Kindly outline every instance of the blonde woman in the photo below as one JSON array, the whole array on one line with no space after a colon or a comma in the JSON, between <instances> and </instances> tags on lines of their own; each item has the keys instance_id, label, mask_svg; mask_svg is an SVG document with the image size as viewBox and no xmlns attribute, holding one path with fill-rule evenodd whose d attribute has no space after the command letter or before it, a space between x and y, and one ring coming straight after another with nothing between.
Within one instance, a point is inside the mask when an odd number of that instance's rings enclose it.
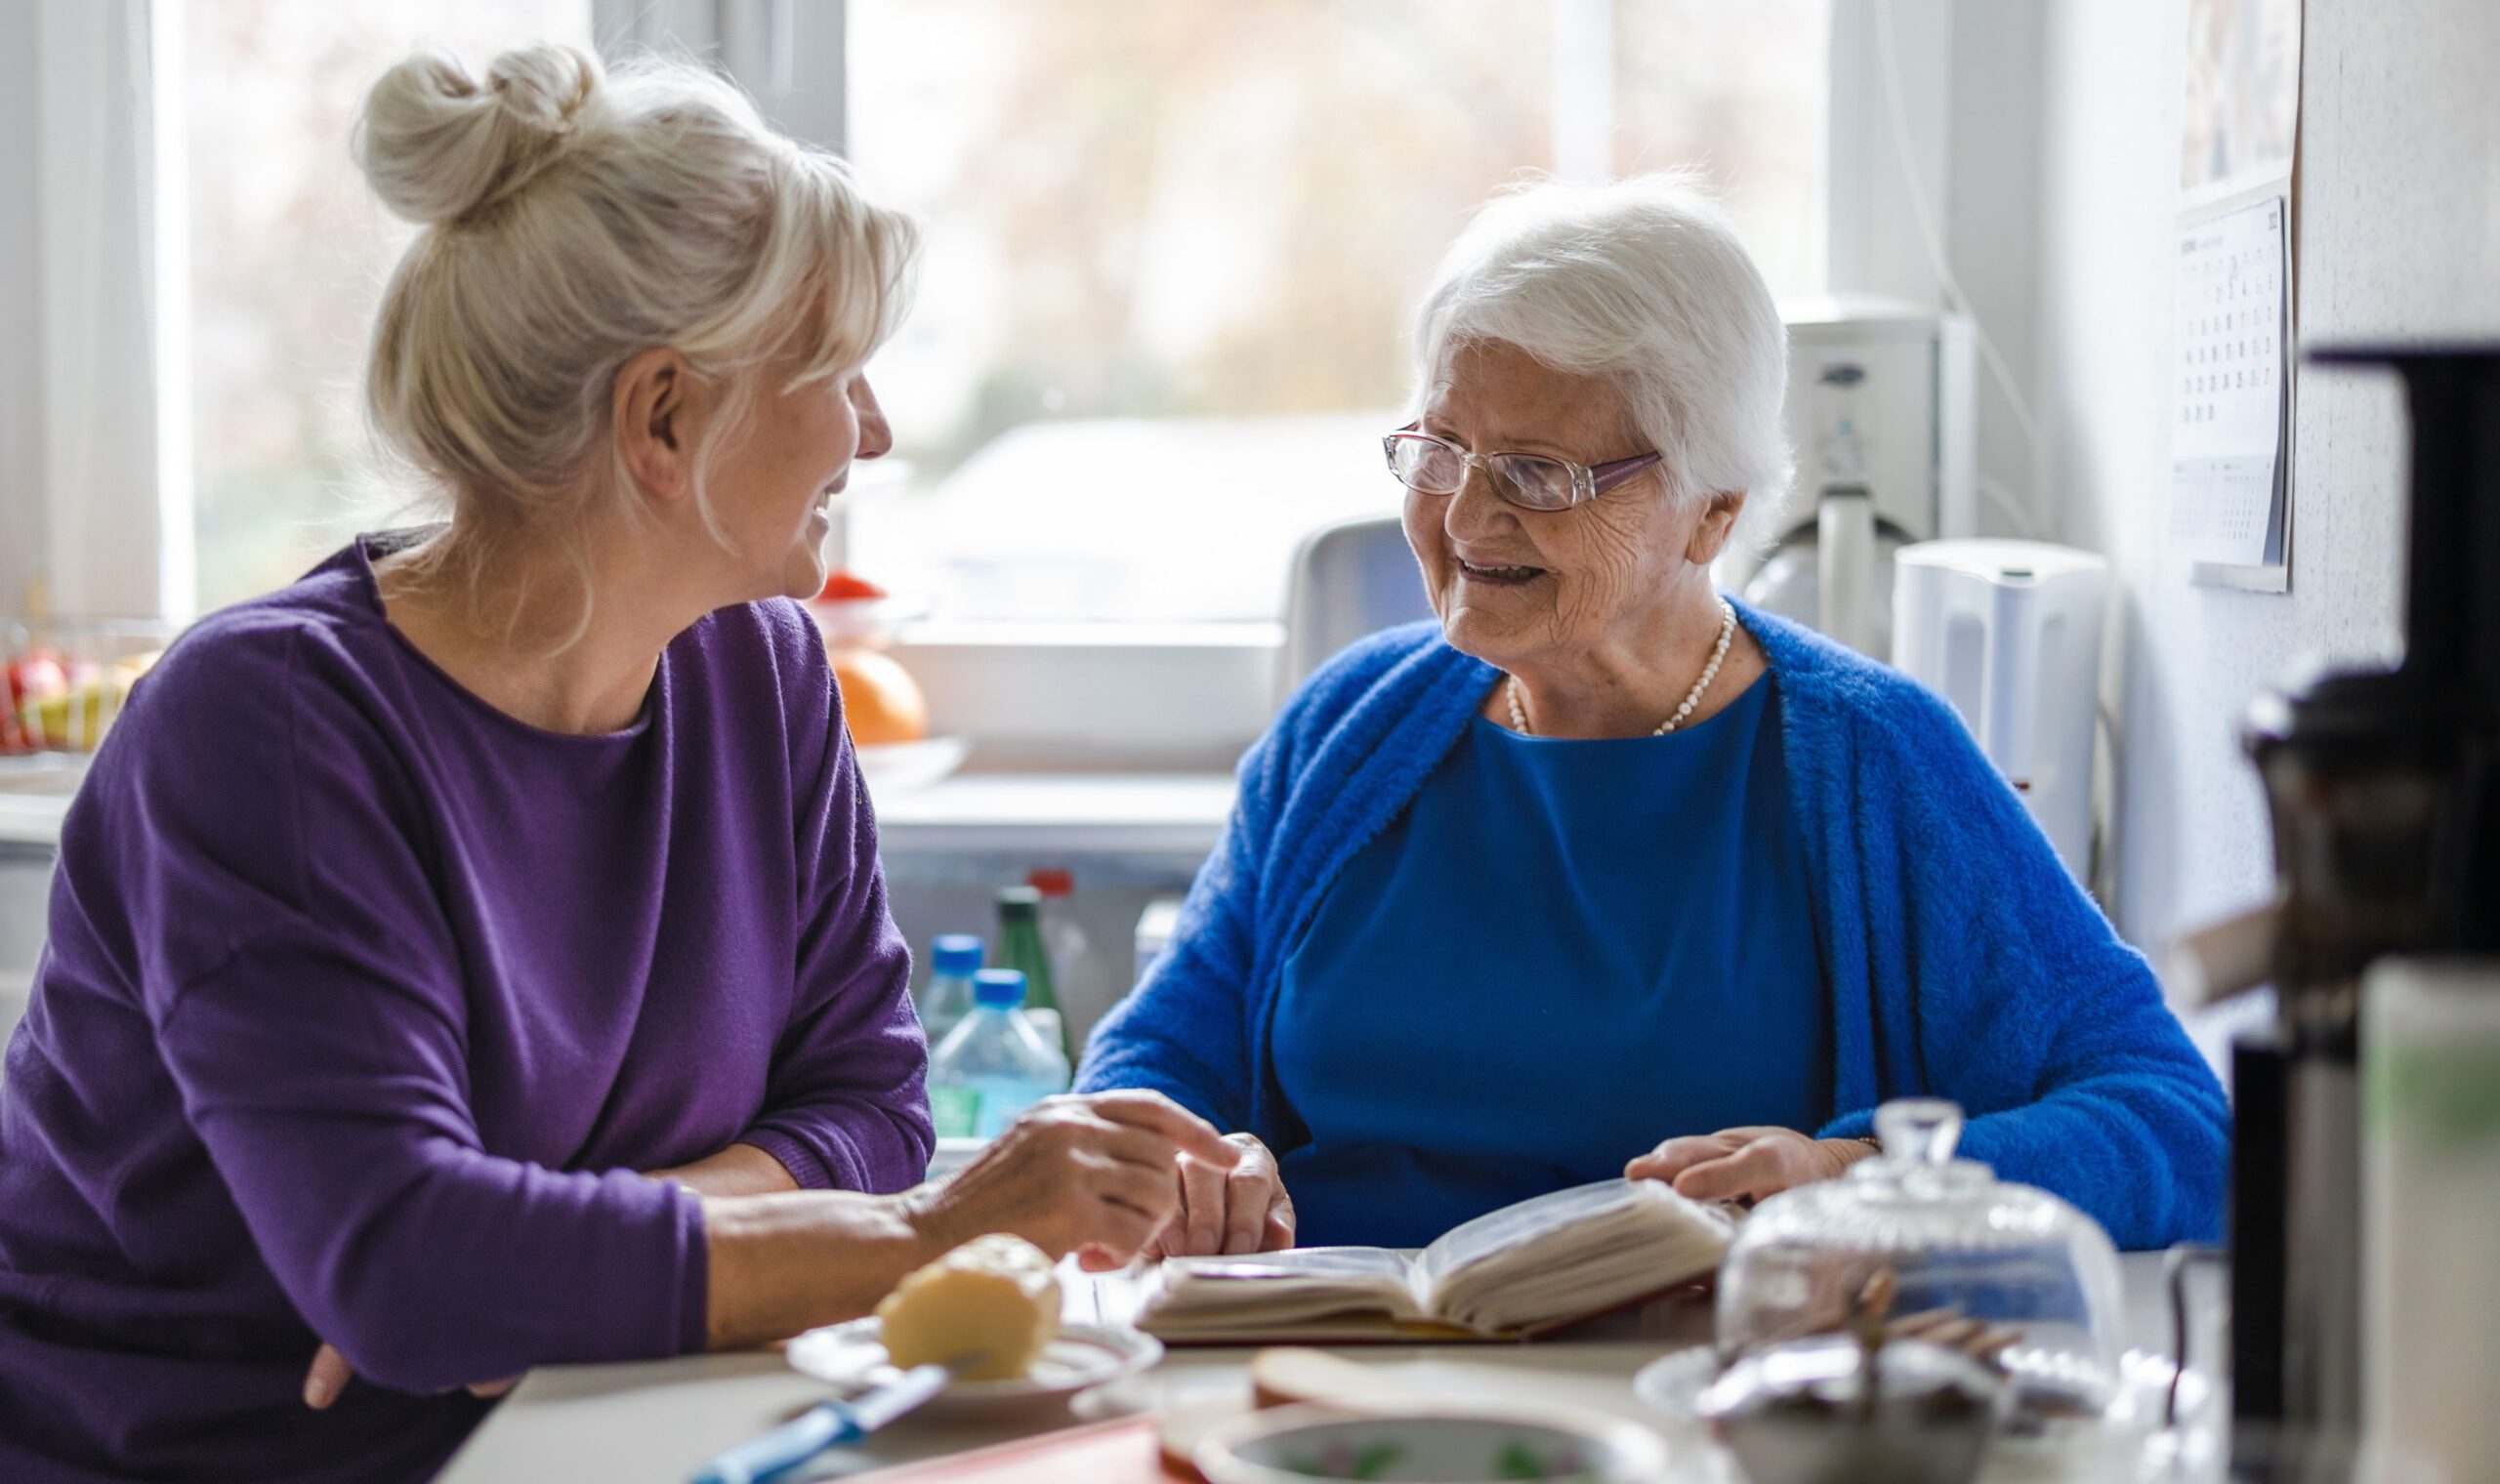
<instances>
[{"instance_id":1,"label":"blonde woman","mask_svg":"<svg viewBox=\"0 0 2500 1484\"><path fill-rule=\"evenodd\" d=\"M1230 1161L1212 1130L1152 1093L1058 1101L945 1188L917 1187L932 1144L905 949L887 912L870 815L818 637L790 598L817 588L826 505L890 437L860 367L901 314L911 226L862 198L835 160L771 134L732 87L686 68L607 75L587 56L542 47L501 57L482 79L434 55L392 68L367 99L355 153L385 204L424 226L387 289L368 368L370 415L389 442L448 497L447 524L355 541L291 588L202 620L138 691L69 816L33 1003L9 1049L0 1121L0 1478L421 1479L436 1470L484 1411L467 1390L543 1362L629 1359L753 1343L865 1310L905 1271L974 1233L1014 1230L1051 1251L1124 1259L1175 1210L1175 1153Z\"/></svg>"}]
</instances>

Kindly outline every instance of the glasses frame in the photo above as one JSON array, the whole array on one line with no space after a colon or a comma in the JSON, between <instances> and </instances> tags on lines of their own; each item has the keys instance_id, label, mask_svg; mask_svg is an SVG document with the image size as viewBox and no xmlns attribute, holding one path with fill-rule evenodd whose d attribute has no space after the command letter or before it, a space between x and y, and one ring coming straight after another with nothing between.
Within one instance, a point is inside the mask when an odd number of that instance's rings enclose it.
<instances>
[{"instance_id":1,"label":"glasses frame","mask_svg":"<svg viewBox=\"0 0 2500 1484\"><path fill-rule=\"evenodd\" d=\"M1391 471L1406 488L1442 498L1453 497L1464 484L1467 470L1482 470L1496 498L1516 508L1542 513L1571 509L1596 498L1663 461L1663 454L1653 451L1593 466L1552 456L1521 451L1499 451L1479 457L1444 438L1420 431L1420 420L1383 436L1383 453ZM1492 468L1494 461L1506 458L1533 459L1565 469L1571 476L1572 497L1566 505L1557 507L1529 504L1513 497L1517 486ZM1398 446L1401 441L1429 442L1447 450L1463 461L1460 485L1446 491L1428 490L1409 482L1398 472Z\"/></svg>"}]
</instances>

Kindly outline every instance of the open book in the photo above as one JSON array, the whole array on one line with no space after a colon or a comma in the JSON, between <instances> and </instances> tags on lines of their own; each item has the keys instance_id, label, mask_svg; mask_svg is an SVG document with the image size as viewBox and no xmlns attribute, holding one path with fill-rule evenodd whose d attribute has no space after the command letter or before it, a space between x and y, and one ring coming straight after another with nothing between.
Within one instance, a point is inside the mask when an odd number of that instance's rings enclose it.
<instances>
[{"instance_id":1,"label":"open book","mask_svg":"<svg viewBox=\"0 0 2500 1484\"><path fill-rule=\"evenodd\" d=\"M1733 1234L1734 1218L1722 1209L1683 1198L1662 1182L1617 1179L1560 1191L1491 1213L1451 1230L1414 1257L1378 1248L1321 1247L1245 1257L1171 1258L1160 1264L1137 1317L1138 1326L1167 1340L1187 1342L1453 1338L1513 1339L1554 1329L1651 1297L1713 1272Z\"/></svg>"}]
</instances>

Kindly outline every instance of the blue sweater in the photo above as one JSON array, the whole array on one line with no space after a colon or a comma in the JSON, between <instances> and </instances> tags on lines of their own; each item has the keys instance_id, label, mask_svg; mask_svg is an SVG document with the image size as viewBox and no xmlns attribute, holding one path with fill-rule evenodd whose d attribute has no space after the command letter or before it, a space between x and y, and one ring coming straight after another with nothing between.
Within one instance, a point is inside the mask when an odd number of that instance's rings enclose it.
<instances>
[{"instance_id":1,"label":"blue sweater","mask_svg":"<svg viewBox=\"0 0 2500 1484\"><path fill-rule=\"evenodd\" d=\"M2228 1155L2228 1106L2220 1086L2166 1006L2143 958L2118 938L1944 702L1904 678L1784 620L1739 607L1781 685L1783 737L1826 968L1838 1115L1820 1136L1865 1134L1877 1102L1906 1094L1950 1096L1970 1115L1961 1149L2009 1179L2048 1188L2097 1217L2126 1249L2213 1237L2219 1229ZM1223 840L1196 876L1169 952L1095 1032L1078 1078L1079 1089L1156 1088L1216 1123L1290 1151L1309 1136L1277 1087L1271 1044L1281 967L1338 874L1412 799L1478 712L1499 672L1449 647L1430 621L1374 635L1338 655L1302 686L1239 765L1239 797ZM1659 1129L1659 1138L1711 1130Z\"/></svg>"}]
</instances>

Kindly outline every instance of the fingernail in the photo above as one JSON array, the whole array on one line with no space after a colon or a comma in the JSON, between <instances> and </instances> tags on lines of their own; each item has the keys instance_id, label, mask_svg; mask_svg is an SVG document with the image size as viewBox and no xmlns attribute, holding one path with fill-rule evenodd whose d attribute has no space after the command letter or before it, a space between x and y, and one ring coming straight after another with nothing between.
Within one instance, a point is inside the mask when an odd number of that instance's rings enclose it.
<instances>
[{"instance_id":1,"label":"fingernail","mask_svg":"<svg viewBox=\"0 0 2500 1484\"><path fill-rule=\"evenodd\" d=\"M336 1397L335 1385L326 1375L314 1374L307 1377L304 1388L304 1399L307 1406L313 1410L325 1410Z\"/></svg>"}]
</instances>

